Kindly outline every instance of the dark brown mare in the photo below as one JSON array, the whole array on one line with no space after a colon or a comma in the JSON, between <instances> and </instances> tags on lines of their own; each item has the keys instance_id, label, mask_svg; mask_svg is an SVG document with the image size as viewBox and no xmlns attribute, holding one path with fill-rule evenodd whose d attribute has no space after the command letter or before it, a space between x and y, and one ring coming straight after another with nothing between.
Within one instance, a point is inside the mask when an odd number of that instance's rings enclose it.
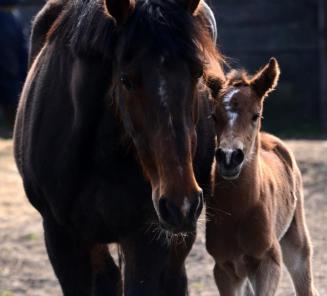
<instances>
[{"instance_id":1,"label":"dark brown mare","mask_svg":"<svg viewBox=\"0 0 327 296\"><path fill-rule=\"evenodd\" d=\"M32 40L31 67L23 91L17 116L15 134L15 156L28 198L42 216L48 254L65 295L121 295L121 278L120 273L106 247L106 243L119 242L125 259L124 295L186 295L187 283L184 262L194 240L197 219L203 206L203 189L205 194L209 187L210 171L214 155L214 127L209 119L210 107L210 95L205 83L216 67L220 68L220 58L208 28L210 12L207 6L197 0L151 0L147 1L111 0L50 1L35 21ZM167 245L165 236L156 237L154 232L159 226L169 233L189 233L182 245L173 240Z\"/></svg>"},{"instance_id":2,"label":"dark brown mare","mask_svg":"<svg viewBox=\"0 0 327 296\"><path fill-rule=\"evenodd\" d=\"M277 60L271 59L269 64L251 78L243 71L233 71L227 77L226 83L219 94L216 110L217 149L213 171L213 197L207 200L207 250L215 260L214 276L221 296L226 296L251 294L251 284L256 296L266 296L275 295L279 282L283 260L291 275L297 295L306 296L318 295L314 287L311 266L311 244L304 216L303 195L301 175L293 156L281 140L271 135L260 132L264 98L276 87L280 72Z\"/></svg>"}]
</instances>

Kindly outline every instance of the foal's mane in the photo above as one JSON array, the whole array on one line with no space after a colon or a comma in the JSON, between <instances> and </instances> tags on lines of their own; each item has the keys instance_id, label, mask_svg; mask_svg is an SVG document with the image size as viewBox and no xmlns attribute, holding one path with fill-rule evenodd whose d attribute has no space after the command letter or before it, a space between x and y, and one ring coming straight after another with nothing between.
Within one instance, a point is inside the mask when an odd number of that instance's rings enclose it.
<instances>
[{"instance_id":1,"label":"foal's mane","mask_svg":"<svg viewBox=\"0 0 327 296\"><path fill-rule=\"evenodd\" d=\"M204 66L204 77L223 77L223 69L224 59L221 53L216 49L216 45L203 21L203 8L201 4L195 13L196 17L192 17L188 12L180 7L178 1L166 0L138 0L132 15L124 26L126 30L122 30L108 13L105 7L104 0L72 0L66 2L65 8L48 33L48 41L56 40L62 44L67 44L74 54L90 57L97 56L104 58L112 58L118 39L123 38L124 42L124 52L127 57L133 54L137 48L145 47L173 57L186 59Z\"/></svg>"}]
</instances>

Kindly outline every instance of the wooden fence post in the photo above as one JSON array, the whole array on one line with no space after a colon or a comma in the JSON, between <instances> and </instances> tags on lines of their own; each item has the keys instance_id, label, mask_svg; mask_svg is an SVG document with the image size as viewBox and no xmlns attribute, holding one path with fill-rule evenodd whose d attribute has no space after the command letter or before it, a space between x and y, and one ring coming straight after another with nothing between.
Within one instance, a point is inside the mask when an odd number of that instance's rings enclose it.
<instances>
[{"instance_id":1,"label":"wooden fence post","mask_svg":"<svg viewBox=\"0 0 327 296\"><path fill-rule=\"evenodd\" d=\"M322 130L324 134L327 134L327 4L326 0L319 0L318 12L319 16L319 38L320 58L319 62L320 70L320 120Z\"/></svg>"}]
</instances>

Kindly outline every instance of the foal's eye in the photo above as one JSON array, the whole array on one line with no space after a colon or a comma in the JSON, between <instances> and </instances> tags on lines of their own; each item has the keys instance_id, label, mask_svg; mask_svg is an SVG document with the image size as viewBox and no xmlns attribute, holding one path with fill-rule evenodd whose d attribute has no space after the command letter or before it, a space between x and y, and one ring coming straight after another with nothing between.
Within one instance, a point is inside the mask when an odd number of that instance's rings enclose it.
<instances>
[{"instance_id":1,"label":"foal's eye","mask_svg":"<svg viewBox=\"0 0 327 296\"><path fill-rule=\"evenodd\" d=\"M255 122L260 118L260 113L255 113L252 118L252 121Z\"/></svg>"},{"instance_id":2,"label":"foal's eye","mask_svg":"<svg viewBox=\"0 0 327 296\"><path fill-rule=\"evenodd\" d=\"M126 74L121 74L120 80L121 82L128 91L132 90L133 89L133 85Z\"/></svg>"}]
</instances>

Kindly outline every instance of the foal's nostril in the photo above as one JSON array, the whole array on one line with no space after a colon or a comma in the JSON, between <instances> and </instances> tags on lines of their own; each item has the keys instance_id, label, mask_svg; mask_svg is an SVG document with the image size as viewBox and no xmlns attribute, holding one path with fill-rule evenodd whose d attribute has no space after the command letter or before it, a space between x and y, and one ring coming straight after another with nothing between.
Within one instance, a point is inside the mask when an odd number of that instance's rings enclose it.
<instances>
[{"instance_id":1,"label":"foal's nostril","mask_svg":"<svg viewBox=\"0 0 327 296\"><path fill-rule=\"evenodd\" d=\"M176 226L180 224L181 215L180 212L176 206L172 203L165 197L161 197L159 201L159 212L162 220L167 223L171 225Z\"/></svg>"},{"instance_id":2,"label":"foal's nostril","mask_svg":"<svg viewBox=\"0 0 327 296\"><path fill-rule=\"evenodd\" d=\"M219 147L216 151L216 156L217 160L224 161L225 157L225 155L224 151L220 148Z\"/></svg>"},{"instance_id":3,"label":"foal's nostril","mask_svg":"<svg viewBox=\"0 0 327 296\"><path fill-rule=\"evenodd\" d=\"M216 151L216 158L219 163L223 168L228 169L233 169L239 166L244 160L244 152L240 149L234 149L236 150L228 149L224 149L226 150L219 148Z\"/></svg>"},{"instance_id":4,"label":"foal's nostril","mask_svg":"<svg viewBox=\"0 0 327 296\"><path fill-rule=\"evenodd\" d=\"M244 160L244 152L240 149L235 149L237 150L233 151L232 158L232 162L234 166L237 166L241 164Z\"/></svg>"}]
</instances>

